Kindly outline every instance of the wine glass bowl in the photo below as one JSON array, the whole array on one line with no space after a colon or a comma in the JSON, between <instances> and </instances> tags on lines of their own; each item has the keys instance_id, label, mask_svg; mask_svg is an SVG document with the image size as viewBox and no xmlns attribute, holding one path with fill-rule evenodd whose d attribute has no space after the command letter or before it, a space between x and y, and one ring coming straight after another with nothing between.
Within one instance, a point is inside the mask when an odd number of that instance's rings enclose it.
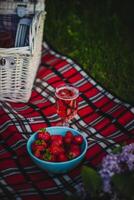
<instances>
[{"instance_id":1,"label":"wine glass bowl","mask_svg":"<svg viewBox=\"0 0 134 200\"><path fill-rule=\"evenodd\" d=\"M56 99L56 104L57 114L61 117L64 126L68 126L69 121L75 117L77 113L78 108L78 104L79 90L74 86L70 84L62 84L58 86L57 85L55 93Z\"/></svg>"}]
</instances>

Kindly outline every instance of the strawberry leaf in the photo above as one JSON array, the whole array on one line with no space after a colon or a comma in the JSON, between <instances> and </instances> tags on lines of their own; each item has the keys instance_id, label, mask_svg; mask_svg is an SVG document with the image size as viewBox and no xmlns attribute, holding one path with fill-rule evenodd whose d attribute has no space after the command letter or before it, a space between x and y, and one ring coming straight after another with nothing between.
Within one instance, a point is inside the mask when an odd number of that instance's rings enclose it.
<instances>
[{"instance_id":1,"label":"strawberry leaf","mask_svg":"<svg viewBox=\"0 0 134 200\"><path fill-rule=\"evenodd\" d=\"M40 127L39 132L45 133L46 132L46 128L41 128Z\"/></svg>"}]
</instances>

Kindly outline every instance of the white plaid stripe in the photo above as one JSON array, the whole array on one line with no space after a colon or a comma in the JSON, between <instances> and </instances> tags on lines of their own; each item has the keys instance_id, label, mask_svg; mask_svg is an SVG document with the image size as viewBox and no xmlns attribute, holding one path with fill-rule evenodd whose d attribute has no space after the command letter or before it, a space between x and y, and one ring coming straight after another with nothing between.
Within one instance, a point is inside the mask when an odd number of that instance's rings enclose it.
<instances>
[{"instance_id":1,"label":"white plaid stripe","mask_svg":"<svg viewBox=\"0 0 134 200\"><path fill-rule=\"evenodd\" d=\"M9 186L4 179L0 177L0 184L4 186L4 188L5 186L7 190L12 193L16 193L15 192L12 187Z\"/></svg>"},{"instance_id":2,"label":"white plaid stripe","mask_svg":"<svg viewBox=\"0 0 134 200\"><path fill-rule=\"evenodd\" d=\"M23 133L24 131L18 120L18 118L22 120L21 121L23 125L27 131L28 132L32 132L31 128L27 120L14 109L12 109L10 104L9 103L5 103L6 107L2 103L4 111L7 113L10 118L12 122L12 125L15 124L17 129L18 129L19 132ZM22 134L25 139L26 139L28 138L24 135L26 134ZM1 128L0 126L0 131L2 131ZM9 111L12 110L12 113ZM15 117L18 116L17 118Z\"/></svg>"}]
</instances>

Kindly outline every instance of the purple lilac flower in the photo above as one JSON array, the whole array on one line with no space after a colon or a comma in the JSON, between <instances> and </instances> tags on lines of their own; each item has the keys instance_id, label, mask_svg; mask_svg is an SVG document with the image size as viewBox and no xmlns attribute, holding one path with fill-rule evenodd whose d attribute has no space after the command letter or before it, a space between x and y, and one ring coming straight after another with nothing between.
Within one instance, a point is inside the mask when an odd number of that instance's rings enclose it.
<instances>
[{"instance_id":1,"label":"purple lilac flower","mask_svg":"<svg viewBox=\"0 0 134 200\"><path fill-rule=\"evenodd\" d=\"M111 183L110 179L103 179L103 191L109 193L111 193L112 192L111 187Z\"/></svg>"},{"instance_id":2,"label":"purple lilac flower","mask_svg":"<svg viewBox=\"0 0 134 200\"><path fill-rule=\"evenodd\" d=\"M99 171L99 172L102 178L103 182L103 189L105 192L109 192L110 194L111 190L111 184L110 186L111 177L111 172L107 169L104 168Z\"/></svg>"},{"instance_id":3,"label":"purple lilac flower","mask_svg":"<svg viewBox=\"0 0 134 200\"><path fill-rule=\"evenodd\" d=\"M119 158L118 160L119 155L117 154L110 154L108 155L103 159L102 164L102 168L99 172L103 180L103 190L106 192L111 192L110 181L111 183L111 177L116 173L120 173L121 170L119 164Z\"/></svg>"},{"instance_id":4,"label":"purple lilac flower","mask_svg":"<svg viewBox=\"0 0 134 200\"><path fill-rule=\"evenodd\" d=\"M111 172L111 176L115 173L119 173L120 172L120 168L118 164L119 164L119 155L117 154L110 154L108 155L104 158L102 163L102 167L109 170Z\"/></svg>"},{"instance_id":5,"label":"purple lilac flower","mask_svg":"<svg viewBox=\"0 0 134 200\"><path fill-rule=\"evenodd\" d=\"M133 171L134 169L134 154L130 154L129 158L127 162L128 167L130 171Z\"/></svg>"},{"instance_id":6,"label":"purple lilac flower","mask_svg":"<svg viewBox=\"0 0 134 200\"><path fill-rule=\"evenodd\" d=\"M122 152L117 154L110 154L105 157L104 158L102 162L102 166L99 172L101 177L102 177L103 184L103 188L104 192L112 193L111 192L111 178L114 174L118 174L122 172L127 169L131 171L134 170L134 143L132 144L127 145L122 148Z\"/></svg>"},{"instance_id":7,"label":"purple lilac flower","mask_svg":"<svg viewBox=\"0 0 134 200\"><path fill-rule=\"evenodd\" d=\"M134 143L127 145L122 148L122 152L120 154L119 158L121 163L122 163L126 164L127 168L131 171L134 170Z\"/></svg>"}]
</instances>

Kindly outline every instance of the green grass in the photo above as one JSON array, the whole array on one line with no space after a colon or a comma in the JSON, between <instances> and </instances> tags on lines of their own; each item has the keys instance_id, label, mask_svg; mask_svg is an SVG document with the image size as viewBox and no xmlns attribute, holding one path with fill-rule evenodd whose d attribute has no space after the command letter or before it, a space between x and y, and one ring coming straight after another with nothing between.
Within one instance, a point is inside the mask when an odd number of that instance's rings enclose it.
<instances>
[{"instance_id":1,"label":"green grass","mask_svg":"<svg viewBox=\"0 0 134 200\"><path fill-rule=\"evenodd\" d=\"M110 91L117 95L120 98L134 105L134 54L133 35L128 27L128 23L124 23L123 19L118 11L119 7L121 12L126 6L122 7L122 3L117 5L114 0L69 0L47 0L46 3L47 16L45 26L45 31L44 36L53 47L62 53L78 61L79 64L84 67L88 74L92 76ZM133 16L130 16L129 20L129 23ZM127 13L128 18L131 13ZM123 17L127 15L124 13Z\"/></svg>"}]
</instances>

